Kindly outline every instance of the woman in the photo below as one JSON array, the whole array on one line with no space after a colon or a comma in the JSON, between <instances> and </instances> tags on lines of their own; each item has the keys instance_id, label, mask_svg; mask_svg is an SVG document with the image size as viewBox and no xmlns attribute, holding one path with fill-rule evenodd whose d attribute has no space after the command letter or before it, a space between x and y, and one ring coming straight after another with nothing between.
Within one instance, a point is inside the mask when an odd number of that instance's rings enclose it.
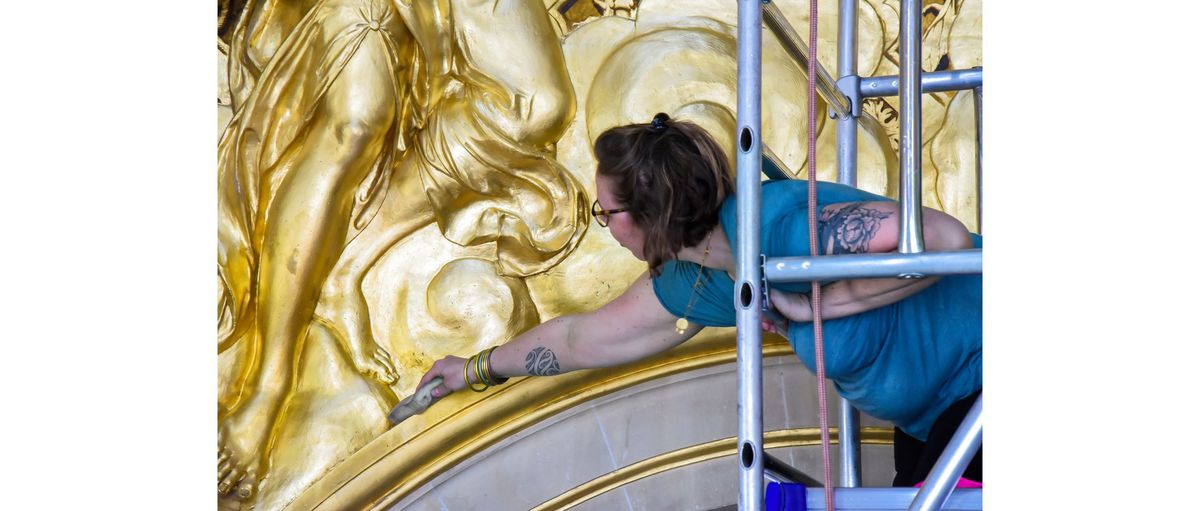
<instances>
[{"instance_id":1,"label":"woman","mask_svg":"<svg viewBox=\"0 0 1200 511\"><path fill-rule=\"evenodd\" d=\"M727 159L715 142L699 127L658 114L651 123L612 128L596 139L597 162L595 216L619 243L650 267L617 299L593 312L555 318L503 344L466 359L450 356L437 361L419 384L441 375L444 383L432 392L436 398L470 386L498 384L510 376L547 376L584 368L607 367L644 358L682 343L707 326L734 326L735 188ZM916 280L866 279L834 282L823 287L824 330L834 342L826 344L826 368L839 393L869 415L896 423L896 485L911 485L923 480L981 389L981 279L978 275ZM817 193L819 210L818 237L824 254L890 252L898 248L898 204L884 197L833 183L819 183ZM806 181L774 181L762 185L762 251L769 257L809 255ZM763 327L787 336L799 358L810 368L814 367L809 284L775 285L769 295L778 312L789 321ZM982 242L950 215L925 208L923 224L926 248L931 251L967 249ZM963 477L981 481L980 455Z\"/></svg>"}]
</instances>

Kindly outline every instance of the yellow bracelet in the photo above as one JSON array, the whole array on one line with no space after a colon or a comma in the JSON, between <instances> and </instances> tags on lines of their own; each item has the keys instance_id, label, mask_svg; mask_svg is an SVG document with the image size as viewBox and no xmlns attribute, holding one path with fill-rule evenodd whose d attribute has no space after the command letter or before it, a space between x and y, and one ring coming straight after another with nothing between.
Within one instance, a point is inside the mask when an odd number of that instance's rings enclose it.
<instances>
[{"instance_id":1,"label":"yellow bracelet","mask_svg":"<svg viewBox=\"0 0 1200 511\"><path fill-rule=\"evenodd\" d=\"M480 367L482 374L490 386L495 386L496 384L491 376L489 364L490 349L484 349L479 353Z\"/></svg>"},{"instance_id":2,"label":"yellow bracelet","mask_svg":"<svg viewBox=\"0 0 1200 511\"><path fill-rule=\"evenodd\" d=\"M484 364L487 374L493 385L502 385L508 381L508 377L497 378L493 372L490 363L490 358L492 354L499 346L488 349L484 358Z\"/></svg>"},{"instance_id":3,"label":"yellow bracelet","mask_svg":"<svg viewBox=\"0 0 1200 511\"><path fill-rule=\"evenodd\" d=\"M474 358L474 368L477 376L477 380L489 388L492 384L483 371L483 352L477 353Z\"/></svg>"},{"instance_id":4,"label":"yellow bracelet","mask_svg":"<svg viewBox=\"0 0 1200 511\"><path fill-rule=\"evenodd\" d=\"M487 386L483 384L483 387L478 389L469 381L468 374L468 368L472 361L476 357L471 357L464 363L463 370L463 376L468 388L475 392L482 392L486 390Z\"/></svg>"}]
</instances>

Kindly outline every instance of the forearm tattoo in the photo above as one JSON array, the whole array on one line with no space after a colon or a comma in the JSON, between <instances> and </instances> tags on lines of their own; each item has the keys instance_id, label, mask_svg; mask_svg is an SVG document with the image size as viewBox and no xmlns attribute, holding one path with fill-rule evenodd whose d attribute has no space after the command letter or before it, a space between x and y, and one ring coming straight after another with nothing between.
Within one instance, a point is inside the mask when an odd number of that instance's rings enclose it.
<instances>
[{"instance_id":1,"label":"forearm tattoo","mask_svg":"<svg viewBox=\"0 0 1200 511\"><path fill-rule=\"evenodd\" d=\"M828 249L827 254L840 254L867 253L870 240L874 238L881 225L881 221L889 217L893 213L863 207L861 203L853 203L835 210L827 210L822 213L818 227L818 235Z\"/></svg>"},{"instance_id":2,"label":"forearm tattoo","mask_svg":"<svg viewBox=\"0 0 1200 511\"><path fill-rule=\"evenodd\" d=\"M537 376L550 376L560 374L561 372L556 356L550 348L538 347L528 353L525 360L525 366L529 374Z\"/></svg>"}]
</instances>

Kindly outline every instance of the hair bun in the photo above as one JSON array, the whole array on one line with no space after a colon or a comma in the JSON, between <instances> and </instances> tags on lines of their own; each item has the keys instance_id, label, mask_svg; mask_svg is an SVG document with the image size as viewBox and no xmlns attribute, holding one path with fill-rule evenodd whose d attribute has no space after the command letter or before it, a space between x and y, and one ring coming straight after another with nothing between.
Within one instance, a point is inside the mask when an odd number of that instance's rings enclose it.
<instances>
[{"instance_id":1,"label":"hair bun","mask_svg":"<svg viewBox=\"0 0 1200 511\"><path fill-rule=\"evenodd\" d=\"M667 127L667 121L671 118L665 113L660 113L662 112L656 114L653 118L650 123L650 130L658 132L664 131Z\"/></svg>"}]
</instances>

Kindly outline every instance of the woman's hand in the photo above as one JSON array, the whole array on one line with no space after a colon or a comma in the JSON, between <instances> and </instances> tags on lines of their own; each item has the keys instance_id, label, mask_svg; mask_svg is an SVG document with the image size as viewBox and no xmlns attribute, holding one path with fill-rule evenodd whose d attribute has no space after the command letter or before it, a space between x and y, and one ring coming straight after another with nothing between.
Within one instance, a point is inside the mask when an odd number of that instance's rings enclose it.
<instances>
[{"instance_id":1,"label":"woman's hand","mask_svg":"<svg viewBox=\"0 0 1200 511\"><path fill-rule=\"evenodd\" d=\"M764 311L761 321L762 330L787 338L789 325L789 318L782 314L780 310L774 306L774 302L777 296L777 291L772 289L770 292L770 298L772 301L772 310Z\"/></svg>"},{"instance_id":2,"label":"woman's hand","mask_svg":"<svg viewBox=\"0 0 1200 511\"><path fill-rule=\"evenodd\" d=\"M467 360L456 356L448 356L434 362L433 366L424 375L414 390L414 394L435 377L441 376L443 383L433 389L432 395L436 401L456 391L466 388L466 383L463 378L463 368Z\"/></svg>"},{"instance_id":3,"label":"woman's hand","mask_svg":"<svg viewBox=\"0 0 1200 511\"><path fill-rule=\"evenodd\" d=\"M809 322L813 320L813 315L811 305L811 299L808 294L786 292L776 289L769 289L769 300L776 314L783 317L772 319L773 327L777 329L782 326L782 332L775 332L786 337L788 321ZM764 313L764 324L768 315Z\"/></svg>"},{"instance_id":4,"label":"woman's hand","mask_svg":"<svg viewBox=\"0 0 1200 511\"><path fill-rule=\"evenodd\" d=\"M822 286L822 318L833 319L857 314L897 302L927 288L937 282L939 277L927 277L920 279L896 279L886 278L843 280ZM790 293L770 288L770 302L776 311L787 320L798 322L811 322L814 318L811 295L802 293ZM785 320L782 335L786 335L786 322ZM773 321L775 327L779 328L778 321ZM766 327L764 318L764 330L773 331Z\"/></svg>"}]
</instances>

